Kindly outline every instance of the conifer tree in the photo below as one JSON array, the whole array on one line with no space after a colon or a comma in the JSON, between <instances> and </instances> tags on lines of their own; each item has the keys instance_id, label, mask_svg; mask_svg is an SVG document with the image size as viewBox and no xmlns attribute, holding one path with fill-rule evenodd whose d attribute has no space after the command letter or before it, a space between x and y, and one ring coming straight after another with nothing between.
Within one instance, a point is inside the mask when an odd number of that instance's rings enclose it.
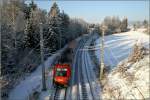
<instances>
[{"instance_id":1,"label":"conifer tree","mask_svg":"<svg viewBox=\"0 0 150 100\"><path fill-rule=\"evenodd\" d=\"M127 30L128 24L128 19L126 18L124 18L121 23L120 28L122 32L125 32Z\"/></svg>"},{"instance_id":2,"label":"conifer tree","mask_svg":"<svg viewBox=\"0 0 150 100\"><path fill-rule=\"evenodd\" d=\"M47 31L46 36L45 40L46 38L45 45L45 46L49 47L50 51L52 52L58 49L60 44L60 39L59 41L60 37L61 29L60 27L62 23L60 15L60 11L57 4L56 3L55 1L54 4L52 6L48 15L48 33Z\"/></svg>"}]
</instances>

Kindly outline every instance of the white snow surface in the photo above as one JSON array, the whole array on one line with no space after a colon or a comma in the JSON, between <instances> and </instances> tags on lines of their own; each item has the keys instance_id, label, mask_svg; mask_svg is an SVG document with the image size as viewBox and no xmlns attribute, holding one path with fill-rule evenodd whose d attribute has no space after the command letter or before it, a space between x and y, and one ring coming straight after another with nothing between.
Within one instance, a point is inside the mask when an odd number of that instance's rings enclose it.
<instances>
[{"instance_id":1,"label":"white snow surface","mask_svg":"<svg viewBox=\"0 0 150 100\"><path fill-rule=\"evenodd\" d=\"M122 62L119 63L119 65L123 64L124 63L126 68L127 66L129 67L126 72L123 73L123 74L119 71L117 69L121 66L117 66L109 75L108 74L107 81L104 86L102 94L102 99L109 99L118 100L122 99L127 100L149 100L150 97L149 92L150 94L149 86L150 82L149 81L149 55L148 55L144 57L144 58L137 62L132 64L132 63L127 61L127 59ZM123 75L125 73L129 73L125 75Z\"/></svg>"},{"instance_id":2,"label":"white snow surface","mask_svg":"<svg viewBox=\"0 0 150 100\"><path fill-rule=\"evenodd\" d=\"M149 37L148 35L138 31L130 31L128 32L121 33L105 36L104 39L104 43L105 47L104 52L104 63L107 65L111 65L112 67L115 66L121 61L127 58L130 54L133 48L134 44L139 43L137 44L142 44L144 47L149 48ZM95 51L96 55L100 62L100 49L98 49L96 48ZM101 38L100 38L95 41L96 43L96 47L98 47L100 46Z\"/></svg>"},{"instance_id":3,"label":"white snow surface","mask_svg":"<svg viewBox=\"0 0 150 100\"><path fill-rule=\"evenodd\" d=\"M39 89L40 91L42 87L41 86L42 82L41 84L42 80L42 74L41 69L42 71L42 67L40 64L37 69L32 73L30 73L32 74L24 79L26 80L21 81L19 85L18 85L10 92L9 96L9 100L28 100L29 94L31 94L33 91ZM56 57L61 54L61 53L67 46L67 45L62 49L60 50L55 54L50 57L45 61L45 65L46 71L47 71L49 67L53 67L51 65ZM46 92L42 95L45 96L43 95L48 95L48 92ZM52 75L51 74L51 72L49 72L48 76ZM49 88L49 83L47 87Z\"/></svg>"}]
</instances>

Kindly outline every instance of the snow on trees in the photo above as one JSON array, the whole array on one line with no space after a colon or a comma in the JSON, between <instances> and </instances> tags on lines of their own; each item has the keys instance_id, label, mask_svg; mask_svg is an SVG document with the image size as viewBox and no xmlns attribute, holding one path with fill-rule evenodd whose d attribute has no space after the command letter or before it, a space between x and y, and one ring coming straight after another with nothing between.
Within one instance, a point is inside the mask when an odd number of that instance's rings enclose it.
<instances>
[{"instance_id":1,"label":"snow on trees","mask_svg":"<svg viewBox=\"0 0 150 100\"><path fill-rule=\"evenodd\" d=\"M124 18L121 23L120 28L122 32L123 32L127 31L128 23L128 19L126 18Z\"/></svg>"},{"instance_id":2,"label":"snow on trees","mask_svg":"<svg viewBox=\"0 0 150 100\"><path fill-rule=\"evenodd\" d=\"M148 21L146 20L144 20L143 23L142 23L145 28L149 27L148 26Z\"/></svg>"},{"instance_id":3,"label":"snow on trees","mask_svg":"<svg viewBox=\"0 0 150 100\"><path fill-rule=\"evenodd\" d=\"M129 19L125 18L121 21L119 18L119 17L112 16L114 17L112 17L108 16L104 18L103 24L108 27L106 31L107 34L109 34L123 32L127 31L128 24L128 20Z\"/></svg>"},{"instance_id":4,"label":"snow on trees","mask_svg":"<svg viewBox=\"0 0 150 100\"><path fill-rule=\"evenodd\" d=\"M45 42L45 46L48 46L51 52L57 50L59 47L61 41L58 39L61 37L59 37L61 33L60 34L61 30L61 27L60 29L61 22L60 11L56 3L55 2L52 6L50 11L48 15L48 32L46 34L47 37Z\"/></svg>"},{"instance_id":5,"label":"snow on trees","mask_svg":"<svg viewBox=\"0 0 150 100\"><path fill-rule=\"evenodd\" d=\"M65 45L63 44L67 44L65 43L67 42L69 38L68 39L68 34L69 22L70 24L69 20L70 20L68 15L63 11L60 15L62 23L61 21L61 33L63 34L60 35L61 37L60 36L62 43L61 47Z\"/></svg>"}]
</instances>

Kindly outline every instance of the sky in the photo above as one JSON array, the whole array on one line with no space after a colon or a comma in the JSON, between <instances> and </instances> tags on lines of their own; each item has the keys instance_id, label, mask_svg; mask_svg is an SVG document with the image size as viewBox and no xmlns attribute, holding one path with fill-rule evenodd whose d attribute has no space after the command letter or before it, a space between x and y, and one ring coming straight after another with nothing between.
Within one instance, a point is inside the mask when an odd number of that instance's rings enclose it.
<instances>
[{"instance_id":1,"label":"sky","mask_svg":"<svg viewBox=\"0 0 150 100\"><path fill-rule=\"evenodd\" d=\"M149 0L142 0L128 1L130 0L124 1L115 0L113 1L109 0L107 1L101 0L97 1L82 1L76 0L78 1L72 0L74 1L64 0L55 0L57 3L61 11L64 10L70 17L77 18L81 18L90 23L99 23L103 21L103 19L107 16L117 16L121 19L125 17L127 17L129 21L142 21L145 19L149 19ZM38 6L39 8L44 9L48 12L49 12L50 8L52 5L54 1L46 0L34 0L34 1ZM27 2L30 2L30 0L27 0Z\"/></svg>"}]
</instances>

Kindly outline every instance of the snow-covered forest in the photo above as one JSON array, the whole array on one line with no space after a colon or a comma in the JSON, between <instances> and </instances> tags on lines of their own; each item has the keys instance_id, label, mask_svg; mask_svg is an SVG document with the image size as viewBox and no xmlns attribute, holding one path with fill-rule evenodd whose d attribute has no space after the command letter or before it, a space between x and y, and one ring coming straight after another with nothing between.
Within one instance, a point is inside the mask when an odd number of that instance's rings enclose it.
<instances>
[{"instance_id":1,"label":"snow-covered forest","mask_svg":"<svg viewBox=\"0 0 150 100\"><path fill-rule=\"evenodd\" d=\"M6 87L13 88L13 85L17 84L17 80L24 76L25 73L29 73L36 69L37 65L41 64L40 63L40 25L42 25L44 38L44 49L45 59L49 56L53 54L58 50L65 46L68 42L82 35L83 34L87 34L87 25L88 25L84 20L76 18L70 18L68 14L63 11L61 11L56 3L53 4L49 12L46 12L46 11L39 8L38 7L33 1L31 3L27 4L26 4L24 0L3 0L1 5L0 7L1 13L1 17L0 21L1 25L1 41L2 45L1 46L2 53L1 57L2 61L1 73L4 86L5 84L4 89Z\"/></svg>"}]
</instances>

